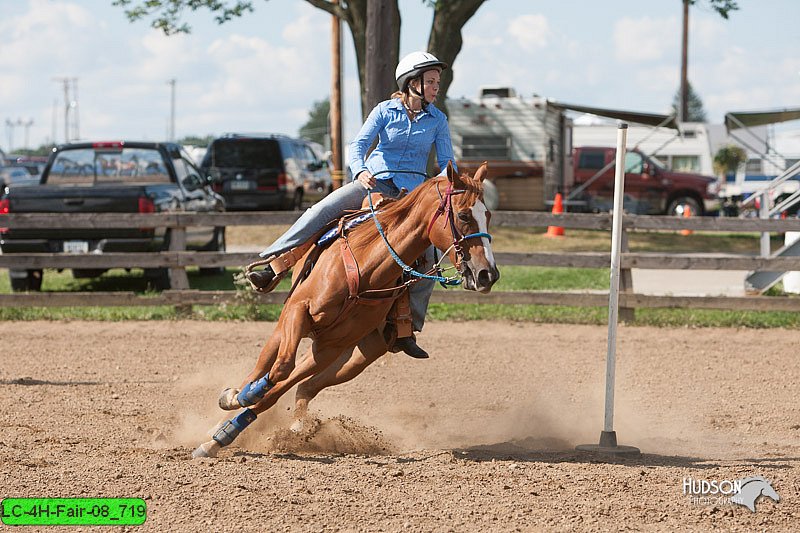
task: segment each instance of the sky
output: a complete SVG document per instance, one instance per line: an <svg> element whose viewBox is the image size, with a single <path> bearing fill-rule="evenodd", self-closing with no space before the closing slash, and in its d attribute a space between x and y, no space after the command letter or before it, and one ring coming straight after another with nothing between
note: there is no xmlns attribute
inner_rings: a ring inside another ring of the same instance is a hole
<svg viewBox="0 0 800 533"><path fill-rule="evenodd" d="M190 35L165 36L146 21L130 22L110 0L0 0L0 120L4 125L0 148L7 151L22 147L64 141L64 93L60 78L77 78L80 138L90 140L166 140L170 114L170 79L176 79L176 137L218 135L227 132L273 132L294 135L305 122L314 102L328 97L330 84L330 15L301 0L254 0L254 12L219 26L207 11L199 11L184 18L193 27ZM681 0L561 0L557 1L487 0L463 29L464 47L455 62L449 97L476 96L481 86L511 86L522 96L538 95L573 104L667 114L680 80ZM800 107L800 0L737 0L741 8L724 21L701 0L690 12L689 79L704 104L710 121L720 123L726 112ZM361 126L358 80L350 31L343 25L343 60L344 138L351 139ZM401 55L426 47L433 12L420 0L399 0L401 15Z"/></svg>

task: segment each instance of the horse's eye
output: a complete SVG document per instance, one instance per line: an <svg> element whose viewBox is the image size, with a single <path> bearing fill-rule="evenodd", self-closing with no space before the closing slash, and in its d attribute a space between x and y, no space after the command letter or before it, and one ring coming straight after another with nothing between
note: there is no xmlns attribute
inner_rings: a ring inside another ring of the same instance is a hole
<svg viewBox="0 0 800 533"><path fill-rule="evenodd" d="M462 212L458 212L458 218L461 222L468 223L472 220L470 212L466 211L460 211Z"/></svg>

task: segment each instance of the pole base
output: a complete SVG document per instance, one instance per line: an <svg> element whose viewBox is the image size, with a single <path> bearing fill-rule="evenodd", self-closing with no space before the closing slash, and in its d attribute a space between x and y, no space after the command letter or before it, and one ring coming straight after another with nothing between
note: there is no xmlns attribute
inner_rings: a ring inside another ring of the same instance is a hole
<svg viewBox="0 0 800 533"><path fill-rule="evenodd" d="M581 451L599 454L628 457L633 457L642 454L638 448L630 446L621 446L617 445L616 433L613 431L602 431L601 434L599 444L595 445L586 444L576 446L576 450Z"/></svg>

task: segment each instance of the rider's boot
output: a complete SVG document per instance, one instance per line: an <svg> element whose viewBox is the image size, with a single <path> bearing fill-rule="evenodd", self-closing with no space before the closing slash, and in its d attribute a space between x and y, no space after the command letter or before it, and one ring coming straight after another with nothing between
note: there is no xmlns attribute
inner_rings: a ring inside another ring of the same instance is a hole
<svg viewBox="0 0 800 533"><path fill-rule="evenodd" d="M403 352L412 357L418 359L425 359L429 358L429 354L417 344L414 335L407 337L398 338L390 349L390 351L395 352L403 351Z"/></svg>
<svg viewBox="0 0 800 533"><path fill-rule="evenodd" d="M265 290L273 280L276 275L271 266L267 266L267 268L262 271L252 271L247 273L246 276L249 282L258 290Z"/></svg>
<svg viewBox="0 0 800 533"><path fill-rule="evenodd" d="M423 349L417 345L412 326L412 316L410 306L410 298L408 290L405 290L395 302L390 312L390 322L389 327L394 326L396 333L394 339L389 338L389 351L396 353L401 351L414 358L421 359L425 359L429 358L429 354Z"/></svg>
<svg viewBox="0 0 800 533"><path fill-rule="evenodd" d="M316 239L310 239L310 240L296 247L292 248L270 260L268 266L262 271L253 271L249 269L254 265L248 266L245 272L245 277L251 285L253 289L259 292L267 293L273 290L283 278L287 276L294 265L301 260L313 245ZM256 265L264 263L262 262L253 264Z"/></svg>

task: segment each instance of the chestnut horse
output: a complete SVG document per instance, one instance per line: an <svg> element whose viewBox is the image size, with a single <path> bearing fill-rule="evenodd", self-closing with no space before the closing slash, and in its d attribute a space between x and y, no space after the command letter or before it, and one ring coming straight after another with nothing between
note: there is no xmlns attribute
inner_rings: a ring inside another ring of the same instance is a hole
<svg viewBox="0 0 800 533"><path fill-rule="evenodd" d="M256 364L239 389L226 389L219 400L220 407L227 410L247 408L218 428L211 440L200 445L193 453L193 457L214 457L221 447L229 445L258 415L272 407L283 394L302 381L296 396L296 416L305 416L308 402L323 388L352 379L389 349L382 331L388 312L402 289L397 282L408 263L412 263L432 244L446 253L459 272L465 289L488 293L499 276L492 252L488 230L490 215L483 202L482 182L487 173L485 162L473 177L456 175L452 166L448 164L447 175L427 180L407 196L388 205L375 215L379 224L368 221L354 228L319 255L313 268L287 299L274 331L262 350ZM314 339L309 353L295 366L295 359L299 343L306 335ZM394 258L384 239L388 241L403 266Z"/></svg>

